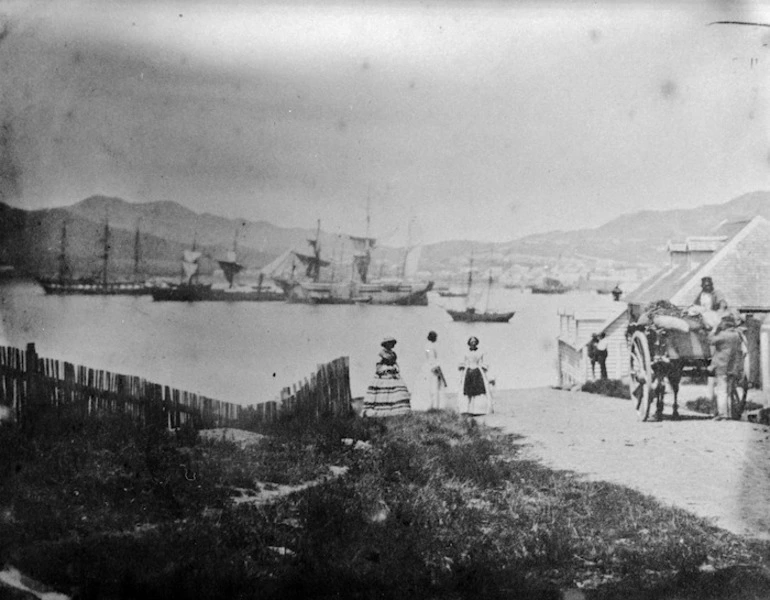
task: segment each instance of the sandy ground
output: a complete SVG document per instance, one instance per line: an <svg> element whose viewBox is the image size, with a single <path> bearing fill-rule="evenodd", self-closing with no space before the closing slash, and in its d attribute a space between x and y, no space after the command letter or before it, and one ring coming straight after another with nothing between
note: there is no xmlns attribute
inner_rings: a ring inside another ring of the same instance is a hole
<svg viewBox="0 0 770 600"><path fill-rule="evenodd" d="M738 534L770 539L770 428L743 421L713 421L700 415L680 409L683 419L675 421L666 418L661 422L640 422L629 400L546 388L501 391L496 394L496 413L483 418L488 425L523 435L524 455L555 469L573 471L593 480L601 480L621 484L708 519L718 526ZM685 400L689 392L683 390Z"/></svg>

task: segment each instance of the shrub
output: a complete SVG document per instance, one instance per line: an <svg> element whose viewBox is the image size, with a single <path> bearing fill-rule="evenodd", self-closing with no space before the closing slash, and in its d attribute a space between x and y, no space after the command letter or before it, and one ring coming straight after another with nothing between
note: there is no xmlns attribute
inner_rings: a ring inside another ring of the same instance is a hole
<svg viewBox="0 0 770 600"><path fill-rule="evenodd" d="M703 414L715 414L716 410L715 400L701 396L695 400L687 401L685 406L690 410ZM750 411L763 408L763 405L751 401L747 401L744 411Z"/></svg>
<svg viewBox="0 0 770 600"><path fill-rule="evenodd" d="M589 381L583 384L581 391L613 397L628 399L630 398L630 390L628 385L619 380L613 379L599 379L601 380Z"/></svg>

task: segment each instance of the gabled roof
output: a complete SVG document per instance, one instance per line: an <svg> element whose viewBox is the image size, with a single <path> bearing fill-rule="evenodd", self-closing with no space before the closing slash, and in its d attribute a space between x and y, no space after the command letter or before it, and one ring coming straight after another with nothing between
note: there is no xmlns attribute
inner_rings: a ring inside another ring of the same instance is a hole
<svg viewBox="0 0 770 600"><path fill-rule="evenodd" d="M668 267L654 275L628 294L625 299L627 303L644 305L659 300L669 300L683 287L691 280L695 273L701 269L701 263L685 263Z"/></svg>
<svg viewBox="0 0 770 600"><path fill-rule="evenodd" d="M727 236L691 236L686 239L686 249L691 252L695 251L697 252L710 251L712 252L718 250L727 240Z"/></svg>
<svg viewBox="0 0 770 600"><path fill-rule="evenodd" d="M711 275L716 289L724 294L729 305L738 308L758 310L770 310L770 222L759 216L747 222L724 224L716 231L721 235L733 234L726 242L704 262L671 266L664 269L643 283L626 297L626 302L643 305L653 301L666 300L680 306L689 306L700 291L700 278Z"/></svg>
<svg viewBox="0 0 770 600"><path fill-rule="evenodd" d="M588 333L584 332L576 339L574 347L579 349L588 344L590 340L590 333L600 333L605 331L622 316L627 315L627 304L619 301L613 301L602 305L591 307L582 307L575 310L562 310L558 314L574 318L577 321L584 321L595 322L596 324L592 331Z"/></svg>
<svg viewBox="0 0 770 600"><path fill-rule="evenodd" d="M686 242L679 242L669 241L667 245L667 249L669 253L674 252L686 252L688 247Z"/></svg>
<svg viewBox="0 0 770 600"><path fill-rule="evenodd" d="M614 321L615 318L627 310L627 305L623 302L617 301L612 301L602 305L586 307L585 305L575 309L563 309L559 311L559 315L570 316L579 321L594 321L602 323Z"/></svg>
<svg viewBox="0 0 770 600"><path fill-rule="evenodd" d="M627 315L628 312L627 303L617 302L617 306L616 310L609 314L603 323L599 326L598 332L604 332L614 323L621 317Z"/></svg>
<svg viewBox="0 0 770 600"><path fill-rule="evenodd" d="M726 221L721 222L713 231L713 235L718 236L724 236L727 238L733 238L736 234L750 223L752 219L743 219L745 220Z"/></svg>

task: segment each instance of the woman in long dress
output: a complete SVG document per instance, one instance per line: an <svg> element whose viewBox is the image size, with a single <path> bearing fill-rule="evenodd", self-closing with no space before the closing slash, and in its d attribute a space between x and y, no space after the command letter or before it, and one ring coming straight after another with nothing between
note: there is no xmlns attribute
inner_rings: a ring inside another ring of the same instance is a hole
<svg viewBox="0 0 770 600"><path fill-rule="evenodd" d="M396 344L395 338L386 337L382 342L374 377L367 389L362 415L366 417L386 416L410 413L410 393L400 376L400 372L397 362L397 356L393 349Z"/></svg>
<svg viewBox="0 0 770 600"><path fill-rule="evenodd" d="M443 408L442 403L442 393L448 386L439 362L436 344L438 334L434 331L430 331L427 338L428 342L425 349L425 361L419 374L418 383L411 404L413 410L426 410Z"/></svg>
<svg viewBox="0 0 770 600"><path fill-rule="evenodd" d="M460 367L461 373L459 408L459 413L471 416L480 416L493 412L493 407L491 387L491 382L488 376L488 367L485 362L484 355L478 350L479 340L474 336L468 339L468 350Z"/></svg>

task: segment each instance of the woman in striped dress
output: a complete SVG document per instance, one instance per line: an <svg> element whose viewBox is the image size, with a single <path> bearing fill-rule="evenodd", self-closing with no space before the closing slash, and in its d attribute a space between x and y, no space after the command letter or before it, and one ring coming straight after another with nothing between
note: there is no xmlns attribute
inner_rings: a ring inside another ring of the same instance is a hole
<svg viewBox="0 0 770 600"><path fill-rule="evenodd" d="M392 350L396 344L396 339L387 336L381 343L382 347L376 367L375 376L368 387L363 409L363 416L367 417L396 415L410 412L410 394L400 375L396 353Z"/></svg>

